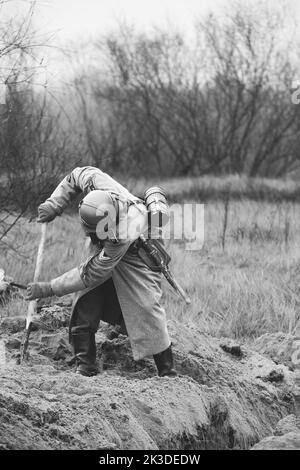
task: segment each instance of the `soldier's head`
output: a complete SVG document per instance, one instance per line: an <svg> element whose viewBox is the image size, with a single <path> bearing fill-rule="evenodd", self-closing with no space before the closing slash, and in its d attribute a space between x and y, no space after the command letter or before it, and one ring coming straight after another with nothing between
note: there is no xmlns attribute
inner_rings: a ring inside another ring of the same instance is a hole
<svg viewBox="0 0 300 470"><path fill-rule="evenodd" d="M108 238L116 238L116 230L118 215L118 205L117 203L109 192L100 190L93 190L83 198L79 206L79 214L82 226L85 232L90 235L96 235L101 240Z"/></svg>
<svg viewBox="0 0 300 470"><path fill-rule="evenodd" d="M123 200L118 196L102 190L92 190L81 202L79 208L79 214L82 226L87 234L94 240L98 239L103 240L109 239L114 240L130 239L135 240L144 232L147 226L148 216L147 210L144 204L133 204L126 200Z"/></svg>

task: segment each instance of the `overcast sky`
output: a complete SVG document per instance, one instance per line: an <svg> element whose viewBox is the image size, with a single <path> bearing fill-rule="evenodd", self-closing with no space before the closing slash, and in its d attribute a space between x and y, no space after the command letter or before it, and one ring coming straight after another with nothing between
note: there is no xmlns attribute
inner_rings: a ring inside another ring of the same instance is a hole
<svg viewBox="0 0 300 470"><path fill-rule="evenodd" d="M230 0L37 0L34 10L33 20L34 28L43 38L52 36L49 44L73 50L80 43L94 37L118 28L118 23L123 22L134 26L137 30L148 31L154 27L167 28L174 27L187 35L192 34L195 20L211 11L222 13L222 8L230 4ZM64 68L64 59L52 48L45 48L43 64L47 65L49 81L69 73ZM21 15L25 13L33 2L29 0L11 0L10 4L4 4L3 11Z"/></svg>
<svg viewBox="0 0 300 470"><path fill-rule="evenodd" d="M151 30L155 26L169 28L170 26L175 27L188 35L192 33L195 20L211 12L222 15L230 9L232 0L35 0L6 0L0 9L0 18L5 12L15 16L24 14L31 4L35 3L33 20L35 27L39 32L52 33L56 44L63 45L82 40L113 30L119 22L126 22L143 31ZM278 4L287 3L292 5L296 18L300 18L300 0L268 0L273 9ZM259 4L259 0L242 0L242 3L254 3Z"/></svg>
<svg viewBox="0 0 300 470"><path fill-rule="evenodd" d="M154 25L163 26L169 23L173 24L183 30L191 28L195 18L201 16L211 10L219 11L222 6L229 4L231 0L46 0L40 0L36 13L36 20L39 25L55 31L59 40L66 41L79 37L97 34L113 29L118 21L126 21L132 23L139 29L149 29Z"/></svg>
<svg viewBox="0 0 300 470"><path fill-rule="evenodd" d="M28 0L12 0L4 4L0 10L0 17L5 10L14 15L25 13L32 2L36 4L33 19L34 27L39 33L49 36L51 33L51 45L68 47L72 43L71 51L80 42L115 29L120 21L134 25L136 29L143 31L151 30L155 26L166 28L175 27L184 33L188 37L192 33L195 21L210 12L214 12L218 15L223 15L230 7L232 0L39 0L35 2ZM59 56L55 49L46 48L43 54L43 64L48 65L49 78L61 77L67 69L61 55ZM300 0L268 0L274 5L278 2L289 2L294 5L296 16L300 13ZM242 0L242 2L257 3L257 0Z"/></svg>

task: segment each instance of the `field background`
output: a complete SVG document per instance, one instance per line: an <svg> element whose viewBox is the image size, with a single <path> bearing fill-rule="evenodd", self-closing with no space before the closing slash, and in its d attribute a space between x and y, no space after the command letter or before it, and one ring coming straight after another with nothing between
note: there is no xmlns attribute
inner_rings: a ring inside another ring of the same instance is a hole
<svg viewBox="0 0 300 470"><path fill-rule="evenodd" d="M300 315L299 311L300 301L300 251L299 247L300 227L300 204L297 200L298 188L294 182L259 180L249 180L233 176L225 178L180 179L160 182L168 191L171 201L205 202L205 237L203 249L196 251L185 251L183 242L171 242L166 245L172 256L171 268L175 275L192 299L192 306L187 306L178 299L165 281L163 301L169 318L178 318L182 323L199 325L203 331L216 336L227 336L247 341L266 333L281 331L299 335ZM48 280L61 274L79 263L84 243L84 237L75 211L58 218L48 227L46 257L41 280ZM19 220L7 239L7 249L0 252L0 266L18 282L25 283L32 280L40 227L33 221L24 218ZM2 309L1 315L24 315L26 311L26 301L16 298ZM143 181L127 183L134 192L140 194L149 182Z"/></svg>
<svg viewBox="0 0 300 470"><path fill-rule="evenodd" d="M28 303L22 290L10 287L0 293L0 449L111 449L173 449L177 450L228 449L258 449L299 449L300 382L299 377L300 301L300 37L299 33L300 9L299 0L221 0L148 2L149 16L142 3L131 0L105 2L76 0L28 1L0 0L0 266L9 280L26 285L33 280L41 227L36 221L37 210L65 177L72 183L72 171L77 167L91 166L107 173L140 198L151 185L164 187L171 204L204 203L204 224L197 241L204 235L204 245L188 252L192 239L168 240L165 245L172 258L170 268L193 302L188 307L163 278L163 296L178 378L159 380L152 358L134 362L129 339L103 323L97 333L97 359L100 374L90 379L75 374L74 351L67 338L72 295L39 300L39 316L31 332L26 365L19 367ZM76 200L48 226L45 256L40 281L49 281L79 265L85 258L85 240L78 216L78 202L82 196L80 182ZM126 5L135 3L132 20ZM116 4L125 4L124 16ZM96 29L89 27L96 20Z"/></svg>
<svg viewBox="0 0 300 470"><path fill-rule="evenodd" d="M172 255L172 270L192 298L192 306L187 308L166 285L163 300L169 316L200 325L204 332L249 339L267 332L282 331L294 333L299 325L298 293L300 179L300 111L298 96L299 62L298 11L293 2L245 1L228 1L221 14L211 3L212 10L195 17L189 36L179 29L155 25L146 31L122 22L113 22L110 32L99 31L87 42L81 38L61 49L52 34L38 35L38 2L17 2L0 0L0 38L5 46L0 51L2 71L2 99L0 109L0 266L17 281L24 284L32 280L40 227L35 222L37 206L47 199L62 178L78 166L91 165L109 173L140 197L148 186L159 184L165 188L171 203L197 202L205 204L205 243L200 251L187 252L183 242L170 243L168 247ZM66 271L79 263L84 241L74 207L49 225L47 252L42 279L48 280ZM19 297L1 309L1 315L24 314L27 306ZM63 62L66 70L57 71L57 81L50 78L47 58L54 45L54 64Z"/></svg>

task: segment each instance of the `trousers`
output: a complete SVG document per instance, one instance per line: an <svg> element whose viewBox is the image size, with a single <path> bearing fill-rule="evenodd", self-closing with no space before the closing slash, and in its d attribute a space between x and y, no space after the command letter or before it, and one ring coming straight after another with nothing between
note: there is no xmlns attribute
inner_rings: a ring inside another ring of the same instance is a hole
<svg viewBox="0 0 300 470"><path fill-rule="evenodd" d="M110 277L107 281L88 292L78 300L73 311L70 323L70 334L82 332L87 332L96 333L99 327L100 321L103 321L112 325L119 325L124 332L127 333L122 312L117 295L113 280Z"/></svg>

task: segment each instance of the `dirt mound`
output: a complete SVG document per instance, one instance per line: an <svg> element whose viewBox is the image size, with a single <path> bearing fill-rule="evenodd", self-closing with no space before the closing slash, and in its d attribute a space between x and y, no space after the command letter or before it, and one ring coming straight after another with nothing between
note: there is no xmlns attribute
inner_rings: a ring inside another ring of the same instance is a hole
<svg viewBox="0 0 300 470"><path fill-rule="evenodd" d="M17 362L23 326L21 320L7 319L0 325L1 338L5 341L6 363L0 367L1 386L0 395L0 448L5 449L242 449L251 447L264 437L270 435L280 419L295 412L297 403L294 395L295 373L283 365L277 365L271 360L225 340L218 340L200 332L194 327L190 327L171 321L169 325L174 343L175 362L180 377L158 379L152 359L133 362L129 339L108 326L102 326L97 335L97 349L101 373L92 379L75 375L72 354L68 342L68 327L69 310L64 305L43 309L31 337L28 362L20 366Z"/></svg>
<svg viewBox="0 0 300 470"><path fill-rule="evenodd" d="M252 450L300 450L300 433L291 432L281 436L271 436L264 439L254 446L253 446Z"/></svg>
<svg viewBox="0 0 300 470"><path fill-rule="evenodd" d="M294 415L290 415L280 420L275 429L273 436L268 437L264 439L258 443L252 448L255 450L300 450L300 418Z"/></svg>
<svg viewBox="0 0 300 470"><path fill-rule="evenodd" d="M263 335L254 341L252 346L256 351L269 357L277 363L285 364L287 366L292 370L298 369L300 372L300 356L299 352L300 348L300 335L296 336L280 332L271 334L269 333Z"/></svg>
<svg viewBox="0 0 300 470"><path fill-rule="evenodd" d="M300 417L293 414L291 414L280 420L277 424L275 428L272 436L269 436L263 439L255 445L253 446L252 450L300 450Z"/></svg>
<svg viewBox="0 0 300 470"><path fill-rule="evenodd" d="M282 436L283 435L292 432L300 433L300 417L298 417L294 415L289 415L279 421L274 431L274 435ZM300 445L300 440L299 443Z"/></svg>

